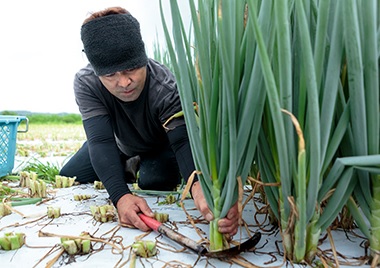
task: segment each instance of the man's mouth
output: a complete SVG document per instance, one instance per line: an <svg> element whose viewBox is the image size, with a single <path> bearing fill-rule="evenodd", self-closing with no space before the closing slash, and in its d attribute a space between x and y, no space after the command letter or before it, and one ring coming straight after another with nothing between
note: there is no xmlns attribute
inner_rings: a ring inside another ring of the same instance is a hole
<svg viewBox="0 0 380 268"><path fill-rule="evenodd" d="M123 93L127 94L131 94L134 90L135 89L125 89L127 90L123 90Z"/></svg>

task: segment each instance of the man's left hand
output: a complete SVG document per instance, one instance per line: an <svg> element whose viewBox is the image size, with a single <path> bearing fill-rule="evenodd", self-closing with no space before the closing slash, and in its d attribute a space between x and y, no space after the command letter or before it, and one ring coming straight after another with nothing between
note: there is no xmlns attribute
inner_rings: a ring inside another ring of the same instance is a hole
<svg viewBox="0 0 380 268"><path fill-rule="evenodd" d="M228 234L232 236L236 234L238 230L239 222L238 203L235 203L230 209L227 214L225 218L219 220L218 222L219 232L224 234ZM200 212L207 221L212 221L214 217L211 211L208 207L207 203L201 188L199 180L192 185L191 191L192 195L195 205Z"/></svg>

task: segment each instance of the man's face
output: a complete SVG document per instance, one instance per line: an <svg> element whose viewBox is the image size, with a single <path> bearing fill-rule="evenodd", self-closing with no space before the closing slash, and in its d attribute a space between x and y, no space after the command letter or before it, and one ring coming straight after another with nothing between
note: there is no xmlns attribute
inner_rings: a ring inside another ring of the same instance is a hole
<svg viewBox="0 0 380 268"><path fill-rule="evenodd" d="M99 76L99 79L109 92L119 99L125 102L129 102L134 101L139 97L141 93L144 88L146 77L146 66L139 68L130 70L126 70L102 76Z"/></svg>

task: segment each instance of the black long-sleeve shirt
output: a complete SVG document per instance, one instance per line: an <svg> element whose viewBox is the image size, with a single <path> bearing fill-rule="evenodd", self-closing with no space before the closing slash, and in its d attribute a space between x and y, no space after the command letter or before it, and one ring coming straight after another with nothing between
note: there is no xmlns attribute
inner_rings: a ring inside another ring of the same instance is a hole
<svg viewBox="0 0 380 268"><path fill-rule="evenodd" d="M147 66L147 76L143 91L137 100L130 102L123 102L111 94L102 84L90 65L77 72L74 82L74 90L79 109L81 113L88 142L91 161L95 171L104 184L114 205L125 194L130 192L124 180L124 169L119 156L119 150L128 156L132 156L153 151L159 150L165 146L171 146L176 156L182 176L186 180L195 168L191 152L185 124L183 117L172 122L176 125L167 132L162 125L169 117L182 110L174 76L166 67L150 59Z"/></svg>

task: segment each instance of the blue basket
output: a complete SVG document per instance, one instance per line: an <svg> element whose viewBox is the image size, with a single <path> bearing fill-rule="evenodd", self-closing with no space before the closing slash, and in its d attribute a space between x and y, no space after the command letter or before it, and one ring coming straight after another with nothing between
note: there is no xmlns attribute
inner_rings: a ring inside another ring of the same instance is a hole
<svg viewBox="0 0 380 268"><path fill-rule="evenodd" d="M14 165L14 163L16 148L17 132L28 132L28 119L24 116L0 116L0 177L6 176L12 172ZM25 130L18 131L17 129L19 125L24 119L26 122Z"/></svg>

